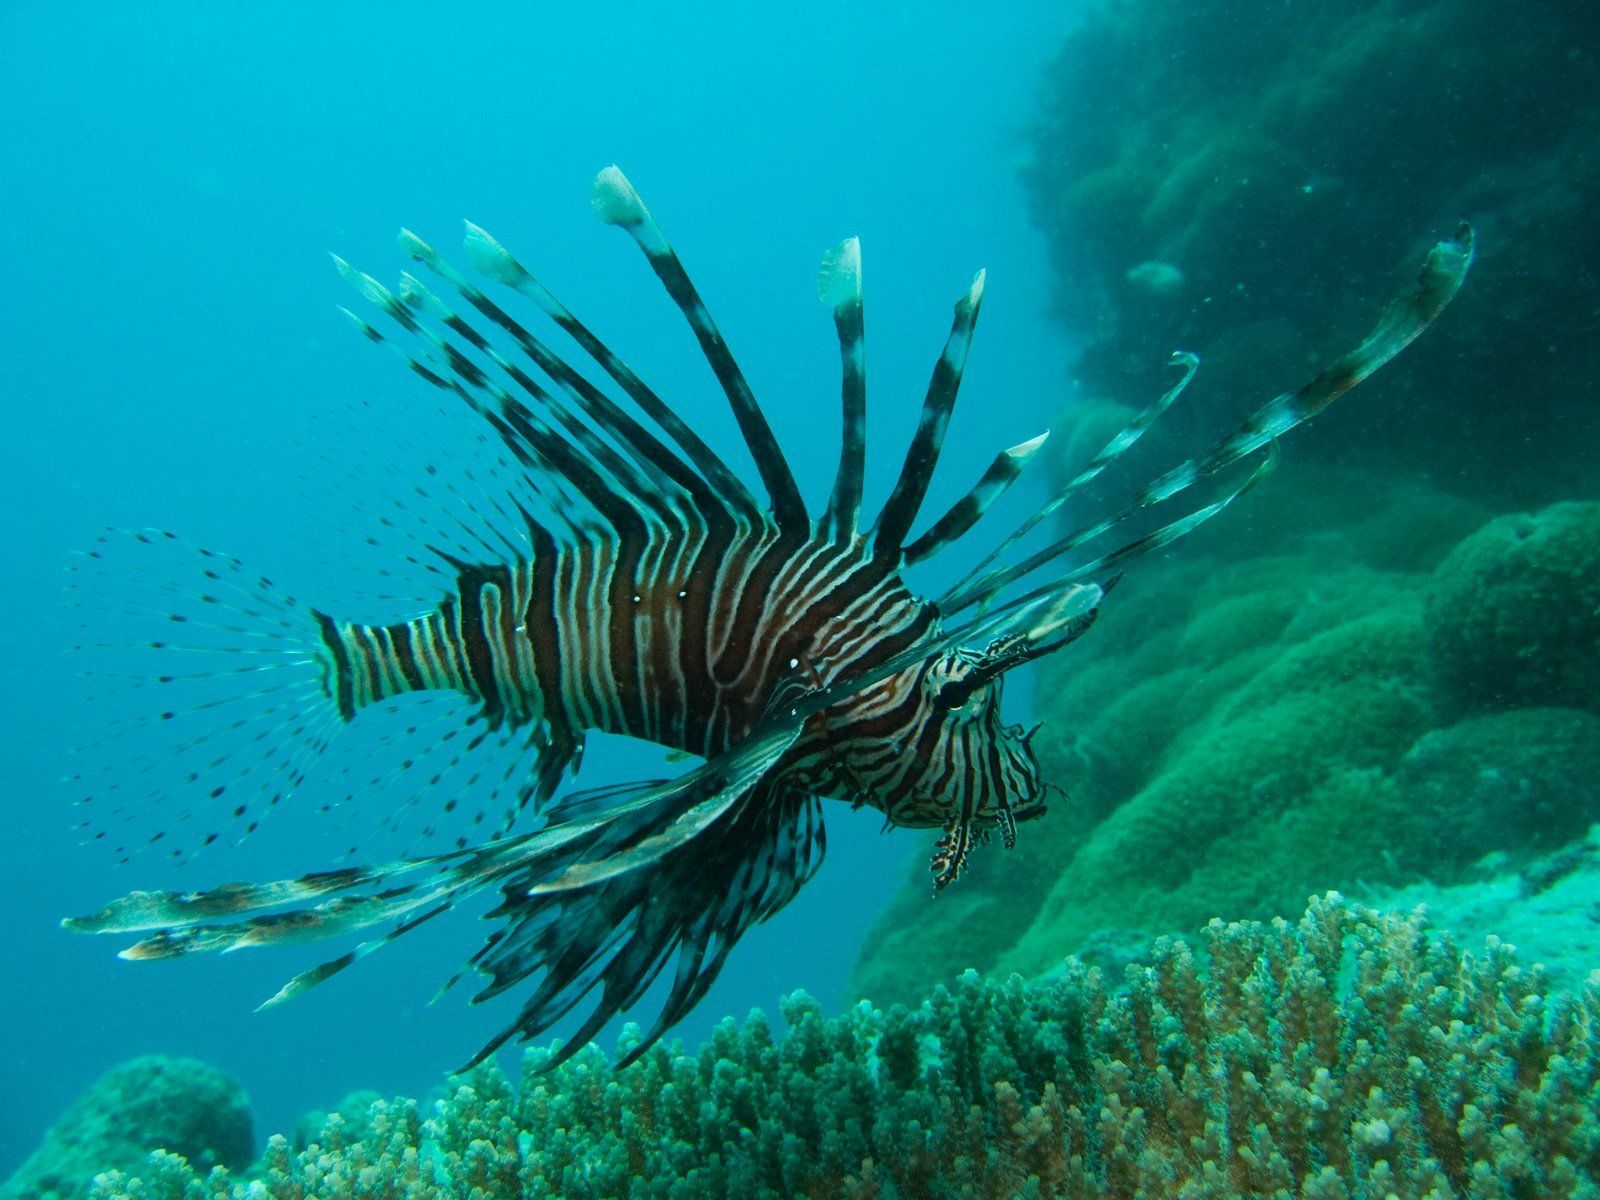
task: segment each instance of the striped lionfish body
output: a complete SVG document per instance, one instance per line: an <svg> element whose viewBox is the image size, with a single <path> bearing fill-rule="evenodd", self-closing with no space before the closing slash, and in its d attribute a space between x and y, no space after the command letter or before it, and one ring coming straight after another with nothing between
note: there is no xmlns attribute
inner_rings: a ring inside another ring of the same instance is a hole
<svg viewBox="0 0 1600 1200"><path fill-rule="evenodd" d="M879 808L889 824L943 829L933 866L937 888L957 878L974 844L996 829L1009 847L1018 821L1042 814L1045 788L1024 731L1000 716L1004 674L1064 646L1087 630L1123 564L1214 517L1265 474L1273 441L1327 405L1413 340L1456 293L1472 257L1470 229L1433 248L1415 288L1393 301L1370 337L1299 390L1268 401L1227 438L1151 482L1116 510L1025 554L1017 545L1135 441L1187 386L1198 360L1179 354L1180 380L980 563L937 598L914 596L904 573L964 536L1024 469L1043 436L1002 451L965 498L913 536L965 364L984 289L981 272L960 302L895 485L874 521L863 524L865 377L859 249L853 238L825 257L820 292L833 309L843 360L841 455L826 507L813 517L750 389L681 263L627 179L610 167L594 183L596 211L632 236L692 329L727 398L766 493L759 499L667 404L485 231L468 225L467 252L482 277L530 302L578 346L599 374L580 373L486 291L407 231L400 242L434 282L407 273L393 290L336 259L340 272L378 312L373 320L350 314L365 337L392 347L415 373L478 413L517 477L497 510L511 514L515 538L478 537L479 554L433 549L442 598L430 610L398 622L364 624L297 604L226 556L194 550L206 583L172 619L190 642L153 639L159 652L222 650L204 637L252 636L251 659L148 681L258 686L244 698L258 707L221 724L241 749L200 731L159 761L189 789L227 806L246 827L299 784L334 731L409 693L459 695L474 706L470 737L448 728L433 738L445 760L431 783L490 744L511 748L511 768L467 773L467 784L506 794L512 814L531 811L528 827L436 855L200 892L135 892L67 925L81 931L144 934L123 956L143 959L388 929L287 983L273 1001L296 995L476 891L497 890L496 928L468 963L488 980L478 1000L527 984L518 1015L479 1053L541 1033L587 1000L588 1015L561 1054L573 1052L665 972L671 981L658 1019L629 1057L639 1054L701 999L741 934L785 905L819 866L823 848L822 798ZM557 795L591 731L631 735L705 760L674 779ZM1080 552L1119 525L1243 460L1254 463L1218 496L1106 551ZM223 698L160 713L160 722L208 721L231 711Z"/></svg>

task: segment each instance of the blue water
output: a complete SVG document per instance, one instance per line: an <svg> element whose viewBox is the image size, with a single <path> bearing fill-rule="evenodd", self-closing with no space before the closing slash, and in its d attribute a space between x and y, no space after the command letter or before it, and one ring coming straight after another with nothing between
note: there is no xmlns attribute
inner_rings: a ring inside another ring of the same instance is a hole
<svg viewBox="0 0 1600 1200"><path fill-rule="evenodd" d="M0 238L7 276L0 375L5 417L3 735L4 989L0 991L0 1176L12 1168L77 1091L115 1061L146 1051L196 1055L236 1072L252 1095L263 1132L359 1087L422 1095L498 1028L505 1015L427 999L485 931L467 914L439 922L300 1001L260 1015L250 1010L305 961L269 952L141 966L116 961L112 940L69 937L55 923L135 887L198 886L329 866L336 847L315 813L286 806L238 851L208 853L177 875L150 859L119 870L72 832L69 750L80 740L82 686L65 651L76 631L60 600L64 565L105 527L163 526L237 554L314 602L320 568L306 547L329 517L327 496L300 483L311 419L366 396L403 413L426 389L355 335L334 308L349 299L325 257L333 249L387 279L405 265L391 238L402 223L449 248L466 216L491 229L733 458L734 429L694 343L627 240L589 215L586 187L599 167L621 163L685 257L816 504L825 494L836 452L837 347L813 286L819 253L851 233L864 240L873 405L869 502L890 483L954 302L979 266L991 270L983 322L934 501L956 494L999 448L1035 434L1063 404L1065 346L1047 318L1048 269L1025 214L1014 164L1042 60L1069 24L1073 6L1032 0L997 7L936 4L761 6L474 4L457 13L422 5L9 4L0 45L0 103L5 132ZM827 866L791 909L747 938L683 1034L802 987L835 1004L863 931L901 877L908 839L878 836L878 819L833 805Z"/></svg>

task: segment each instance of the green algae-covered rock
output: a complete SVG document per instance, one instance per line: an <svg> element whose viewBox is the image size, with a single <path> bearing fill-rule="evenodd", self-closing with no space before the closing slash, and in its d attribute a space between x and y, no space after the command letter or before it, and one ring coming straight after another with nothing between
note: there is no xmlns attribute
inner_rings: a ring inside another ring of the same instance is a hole
<svg viewBox="0 0 1600 1200"><path fill-rule="evenodd" d="M1072 796L1022 832L1016 852L979 854L973 874L931 904L925 878L916 879L882 918L861 955L852 986L874 999L902 999L961 970L1045 972L1064 946L1088 947L1118 930L1192 930L1218 907L1257 918L1290 913L1316 889L1456 883L1481 857L1501 851L1517 861L1554 850L1600 818L1600 720L1591 711L1600 683L1578 685L1597 653L1600 594L1589 591L1600 549L1600 504L1562 503L1534 517L1473 520L1481 509L1428 498L1409 483L1340 509L1337 529L1305 527L1296 538L1278 506L1266 522L1252 509L1254 532L1273 529L1261 558L1212 554L1133 573L1111 597L1093 634L1047 665L1045 726L1036 740L1046 775ZM1485 678L1508 711L1454 717ZM1412 544L1412 571L1394 570L1402 540Z"/></svg>
<svg viewBox="0 0 1600 1200"><path fill-rule="evenodd" d="M1581 837L1592 823L1600 820L1600 716L1582 710L1541 708L1487 714L1424 735L1403 759L1395 778L1407 820L1430 835L1427 858L1416 864L1422 874L1436 880L1448 880L1458 869L1499 851L1520 860L1555 849Z"/></svg>
<svg viewBox="0 0 1600 1200"><path fill-rule="evenodd" d="M143 1172L149 1154L160 1149L179 1155L202 1172L215 1165L240 1170L253 1161L254 1145L249 1099L236 1079L218 1068L193 1059L147 1056L130 1060L111 1069L85 1091L50 1130L43 1144L0 1189L2 1200L75 1200L88 1195L94 1176L109 1170Z"/></svg>
<svg viewBox="0 0 1600 1200"><path fill-rule="evenodd" d="M1085 950L1130 932L1192 929L1219 905L1260 916L1294 912L1306 893L1333 886L1403 881L1430 861L1435 831L1410 818L1392 775L1408 751L1436 722L1422 651L1422 598L1431 571L1486 515L1481 507L1412 482L1295 466L1191 541L1165 561L1140 563L1108 599L1093 633L1044 665L1037 710L1046 723L1035 740L1045 778L1065 789L1044 818L1021 828L1015 851L985 848L961 882L934 900L922 860L863 945L852 983L856 995L902 1002L964 970L1042 970L1063 945Z"/></svg>
<svg viewBox="0 0 1600 1200"><path fill-rule="evenodd" d="M1000 963L1029 975L1046 969L1064 945L1077 945L1106 925L1175 930L1198 927L1217 906L1255 917L1293 912L1308 889L1391 873L1395 801L1384 777L1429 724L1422 691L1420 613L1407 605L1346 622L1285 651L1233 694L1165 770L1096 827L1063 869L1031 929Z"/></svg>
<svg viewBox="0 0 1600 1200"><path fill-rule="evenodd" d="M1037 969L1104 927L1160 931L1191 927L1224 900L1265 915L1294 911L1313 888L1367 877L1388 878L1393 837L1382 768L1392 767L1428 726L1420 647L1420 577L1292 556L1235 563L1219 572L1214 561L1177 564L1148 578L1132 577L1114 594L1091 637L1050 665L1044 728L1036 739L1046 777L1067 790L1068 799L1052 798L1046 817L1021 827L1016 849L984 848L960 883L934 900L922 860L863 945L852 984L855 993L879 1002L904 1001L963 970ZM1058 941L1024 963L1016 948L1025 938Z"/></svg>
<svg viewBox="0 0 1600 1200"><path fill-rule="evenodd" d="M1582 707L1600 711L1600 502L1566 502L1533 513L1498 517L1464 540L1435 571L1426 604L1427 653L1431 678L1441 706L1453 715L1539 705Z"/></svg>

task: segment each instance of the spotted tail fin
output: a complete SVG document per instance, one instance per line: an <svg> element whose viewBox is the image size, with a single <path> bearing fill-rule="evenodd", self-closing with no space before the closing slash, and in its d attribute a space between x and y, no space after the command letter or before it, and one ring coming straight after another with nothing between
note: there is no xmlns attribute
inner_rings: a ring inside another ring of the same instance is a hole
<svg viewBox="0 0 1600 1200"><path fill-rule="evenodd" d="M88 840L108 842L122 862L142 849L161 847L179 861L226 836L245 837L269 811L294 792L341 725L339 670L322 635L317 614L231 556L190 545L165 531L109 532L71 566L67 594L83 616L83 635L76 647L81 673L89 682L87 737L77 752L78 771L67 778L80 789L81 829ZM169 796L181 806L162 808L157 826L151 816Z"/></svg>
<svg viewBox="0 0 1600 1200"><path fill-rule="evenodd" d="M471 800L458 819L503 837L519 813L551 796L582 744L550 725L532 693L485 696L459 628L462 602L446 602L418 616L387 625L342 620L304 604L233 556L197 547L164 530L106 534L72 565L67 593L83 616L76 657L86 688L83 735L68 782L77 789L82 837L107 846L122 863L137 854L159 852L180 864L216 841L236 843L254 832L265 815L301 791L312 793L325 812L359 800L366 840L412 819L422 799L437 797L444 814L455 813L462 796ZM433 815L412 833L429 838L441 827ZM352 738L334 736L362 717Z"/></svg>

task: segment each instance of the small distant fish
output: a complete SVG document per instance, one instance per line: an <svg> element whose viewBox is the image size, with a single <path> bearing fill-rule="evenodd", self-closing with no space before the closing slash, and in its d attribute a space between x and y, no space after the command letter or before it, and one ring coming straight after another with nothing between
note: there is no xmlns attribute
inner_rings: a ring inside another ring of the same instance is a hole
<svg viewBox="0 0 1600 1200"><path fill-rule="evenodd" d="M879 809L889 825L942 829L932 866L936 890L958 878L974 846L994 832L1010 848L1019 823L1043 815L1048 792L1025 730L1000 715L1004 675L1081 637L1125 564L1214 518L1266 473L1275 442L1407 346L1457 293L1474 251L1469 227L1432 248L1415 289L1391 302L1371 336L1300 389L1267 402L1227 438L1155 479L1116 510L1023 555L1018 543L1130 448L1191 381L1199 360L1175 355L1180 378L1025 522L933 600L913 595L903 575L964 537L1039 451L1044 434L1001 451L967 494L913 537L955 401L985 288L982 271L959 302L894 486L875 518L862 517L866 389L860 247L850 238L824 257L819 292L832 310L842 357L842 448L830 496L813 517L751 389L679 258L629 181L612 166L592 186L598 216L630 235L686 320L722 389L760 477L759 496L651 388L487 232L469 224L465 251L482 279L530 303L577 345L610 386L584 375L477 284L407 230L400 244L435 282L406 273L394 289L336 259L339 272L377 312L351 318L365 338L392 347L414 373L474 412L515 469L513 494L480 496L479 554L414 550L444 581L437 605L408 619L370 625L299 604L233 559L152 531L132 538L191 557L204 583L190 590L158 579L155 594L179 606L145 647L171 656L170 669L133 682L155 695L187 681L215 690L211 699L151 716L202 728L111 785L183 793L226 809L246 828L303 781L333 734L381 702L419 692L459 694L475 706L470 737L456 727L411 733L444 763L427 769L408 756L397 770L441 775L496 746L511 748L508 768L471 767L461 788L499 795L532 822L446 853L194 892L135 892L64 926L80 932L144 934L122 957L140 959L312 941L398 923L287 983L268 1004L295 996L476 892L498 891L497 927L466 966L489 979L477 1000L529 985L521 1010L471 1061L480 1061L509 1039L533 1039L587 1000L590 1011L556 1059L572 1053L670 971L659 1018L623 1059L633 1060L700 1001L742 934L786 905L819 868L824 846L822 797ZM558 795L591 730L635 736L705 760L676 778ZM1243 459L1243 476L1207 503L1085 559L1079 548Z"/></svg>

